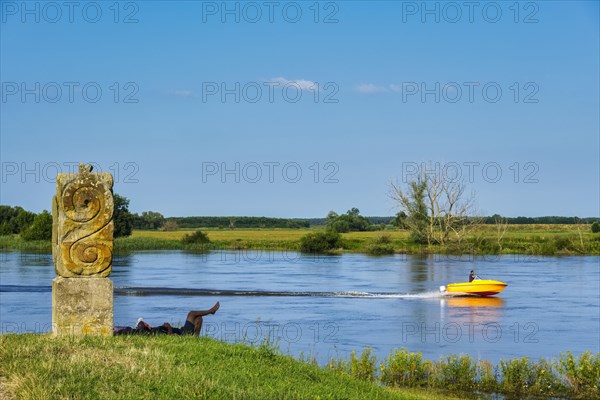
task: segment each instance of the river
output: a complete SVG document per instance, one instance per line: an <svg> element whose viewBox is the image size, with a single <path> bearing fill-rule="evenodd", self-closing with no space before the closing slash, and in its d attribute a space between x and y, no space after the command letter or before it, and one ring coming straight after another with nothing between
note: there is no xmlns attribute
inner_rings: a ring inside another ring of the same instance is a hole
<svg viewBox="0 0 600 400"><path fill-rule="evenodd" d="M380 360L394 349L403 347L423 353L426 358L435 359L447 354L466 353L473 357L492 361L523 356L552 358L567 350L579 353L587 350L600 352L600 257L539 257L512 255L481 257L432 255L427 257L402 255L374 257L358 254L346 254L339 256L302 256L297 253L274 251L214 251L208 254L197 254L181 251L134 252L115 257L111 277L115 287L114 313L116 325L133 325L139 316L155 326L167 321L175 325L183 323L188 310L208 308L220 300L221 308L216 315L205 317L202 334L226 341L260 343L267 340L277 344L282 351L297 356L315 357L322 365L331 357L347 357L351 351L371 346ZM51 282L55 275L51 255L5 252L0 254L0 323L2 332L47 332L51 330ZM490 298L454 297L440 294L438 286L466 280L471 269L484 278L502 280L509 285L500 295Z"/></svg>

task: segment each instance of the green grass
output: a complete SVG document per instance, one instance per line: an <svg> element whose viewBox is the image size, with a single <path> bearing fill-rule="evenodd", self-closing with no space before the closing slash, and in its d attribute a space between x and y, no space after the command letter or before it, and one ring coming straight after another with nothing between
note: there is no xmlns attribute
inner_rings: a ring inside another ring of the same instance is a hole
<svg viewBox="0 0 600 400"><path fill-rule="evenodd" d="M392 389L358 379L346 374L326 369L282 355L269 346L253 348L240 344L228 344L208 338L180 337L164 336L160 337L132 336L108 337L54 338L48 335L1 335L0 340L0 399L183 399L193 398L212 399L442 399L453 399L440 391L419 389Z"/></svg>
<svg viewBox="0 0 600 400"><path fill-rule="evenodd" d="M517 398L598 398L600 394L600 354L582 353L577 357L567 352L558 359L533 361L525 357L502 361L495 366L484 360L477 360L465 355L449 355L437 361L424 360L421 353L396 350L383 360L377 360L368 347L359 355L353 351L349 360L333 359L324 367L320 367L313 361L302 361L283 354L272 345L266 344L253 347L242 344L230 344L207 338L168 336L68 337L55 338L49 335L0 335L0 399L7 399L169 399L176 398L235 399L444 399L481 397L481 393L498 393Z"/></svg>
<svg viewBox="0 0 600 400"><path fill-rule="evenodd" d="M344 246L340 251L344 251L378 255L388 254L392 252L407 254L468 254L473 255L512 254L558 256L567 255L600 255L600 233L591 233L589 225L509 225L502 239L498 240L495 225L480 225L459 244L453 243L446 245L420 245L410 242L408 232L404 230L390 229L384 231L354 232L342 234ZM115 239L115 253L140 250L196 250L225 249L240 250L249 249L298 251L300 238L317 229L204 229L211 241L211 245L189 245L181 243L181 238L195 230L163 231L134 231L131 237ZM0 236L0 249L38 252L51 253L51 243L38 241L26 242L17 235L10 236ZM382 235L386 237L385 243L380 242Z"/></svg>
<svg viewBox="0 0 600 400"><path fill-rule="evenodd" d="M395 350L379 364L379 371L377 372L377 361L370 348L365 348L360 356L352 352L348 361L341 359L332 359L327 367L336 371L370 382L379 380L384 385L394 387L416 387L434 389L443 389L466 395L477 393L498 393L517 398L568 398L585 399L600 398L600 353L594 354L588 351L582 353L577 357L570 352L563 354L557 359L535 361L525 357L502 360L495 366L485 360L476 360L467 355L449 355L437 361L424 360L421 353L409 352L405 349Z"/></svg>
<svg viewBox="0 0 600 400"><path fill-rule="evenodd" d="M565 225L510 225L499 244L495 226L491 225L481 225L463 240L460 246L453 244L443 246L437 245L420 245L410 242L408 231L395 229L380 231L342 233L345 251L372 254L386 254L391 247L395 253L416 254L511 254L542 255L600 255L600 234L592 234L589 226ZM210 248L225 249L255 249L295 251L299 249L300 238L316 229L238 229L234 230L216 229L204 229L212 243ZM176 242L193 230L184 230L171 232L151 231L134 231L132 237L125 240L168 240ZM381 249L381 236L386 236L385 249ZM186 248L180 244L178 248Z"/></svg>

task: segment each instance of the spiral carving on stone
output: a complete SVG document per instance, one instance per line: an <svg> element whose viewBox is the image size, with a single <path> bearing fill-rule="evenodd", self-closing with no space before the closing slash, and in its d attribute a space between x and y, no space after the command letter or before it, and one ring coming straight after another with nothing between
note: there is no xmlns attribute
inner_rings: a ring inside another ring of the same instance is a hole
<svg viewBox="0 0 600 400"><path fill-rule="evenodd" d="M112 189L113 181L110 173L91 173L91 167L80 166L79 174L60 174L57 178L57 194L54 207L54 244L56 272L63 277L92 276L106 277L110 274L112 266L112 254L114 225L112 220L114 206L113 202Z"/></svg>

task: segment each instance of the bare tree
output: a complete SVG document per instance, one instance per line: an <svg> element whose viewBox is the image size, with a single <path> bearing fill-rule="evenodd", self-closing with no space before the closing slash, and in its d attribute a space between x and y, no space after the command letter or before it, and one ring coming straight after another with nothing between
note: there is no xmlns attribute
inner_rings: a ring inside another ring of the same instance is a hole
<svg viewBox="0 0 600 400"><path fill-rule="evenodd" d="M427 244L445 244L450 241L455 241L459 243L476 223L474 193L466 194L466 185L463 180L451 179L442 174L434 173L427 174L421 173L416 180L408 183L408 187L404 189L398 184L391 183L391 198L397 202L399 208L408 214L407 223L410 230L420 229L419 233L424 231ZM423 193L423 199L419 198L419 193ZM422 226L423 221L426 221L426 227Z"/></svg>
<svg viewBox="0 0 600 400"><path fill-rule="evenodd" d="M172 220L166 220L162 228L165 231L175 231L178 229L178 225L176 221Z"/></svg>

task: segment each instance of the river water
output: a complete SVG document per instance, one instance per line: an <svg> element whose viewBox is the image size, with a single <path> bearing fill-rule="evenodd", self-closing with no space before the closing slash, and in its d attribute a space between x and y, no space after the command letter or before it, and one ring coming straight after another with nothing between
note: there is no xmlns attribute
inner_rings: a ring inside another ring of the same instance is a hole
<svg viewBox="0 0 600 400"><path fill-rule="evenodd" d="M538 257L510 255L485 257L432 255L427 257L402 255L374 257L357 254L337 256L302 256L297 253L274 251L215 251L208 254L197 254L180 251L140 252L115 257L111 277L115 287L115 325L133 325L140 315L153 326L167 321L174 325L183 324L188 310L208 308L220 300L221 308L216 315L205 318L201 334L230 342L261 343L266 340L277 343L282 350L296 356L311 356L323 364L331 357L347 357L351 351L370 346L380 360L397 347L422 352L426 358L435 359L447 354L466 353L473 357L493 361L521 356L552 358L567 350L579 353L586 350L600 352L600 257ZM2 332L47 332L51 330L51 282L55 275L51 255L0 252L0 323ZM490 298L455 297L440 295L438 286L466 280L471 269L483 278L502 280L509 285L500 295Z"/></svg>

